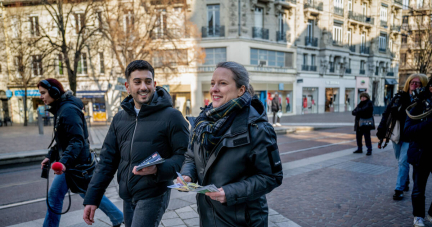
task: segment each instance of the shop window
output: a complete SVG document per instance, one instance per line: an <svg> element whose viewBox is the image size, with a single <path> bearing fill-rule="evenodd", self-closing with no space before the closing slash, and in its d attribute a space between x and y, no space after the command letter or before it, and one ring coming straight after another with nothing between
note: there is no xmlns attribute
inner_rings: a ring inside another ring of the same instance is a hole
<svg viewBox="0 0 432 227"><path fill-rule="evenodd" d="M206 56L205 60L204 65L216 65L221 62L225 62L226 60L226 49L225 47L223 48L206 48L205 50Z"/></svg>
<svg viewBox="0 0 432 227"><path fill-rule="evenodd" d="M301 103L298 105L299 111L297 112L304 114L314 113L318 113L318 102L317 104L318 96L318 88L312 87L303 87Z"/></svg>

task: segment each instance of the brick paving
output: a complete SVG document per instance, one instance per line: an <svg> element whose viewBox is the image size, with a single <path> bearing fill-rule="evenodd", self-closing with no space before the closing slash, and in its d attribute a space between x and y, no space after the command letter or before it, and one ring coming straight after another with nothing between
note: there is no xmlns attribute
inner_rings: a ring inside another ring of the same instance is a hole
<svg viewBox="0 0 432 227"><path fill-rule="evenodd" d="M286 163L283 167L291 165L292 169L285 169L283 184L268 195L269 206L296 223L302 226L352 226L356 227L367 226L412 226L413 216L410 196L412 189L412 182L409 192L405 192L405 198L401 201L392 200L397 174L397 162L392 149L388 148L383 151L377 151L371 156L351 154L318 162L304 163L297 168L294 163ZM432 201L432 182L430 179L427 186L426 201L426 211ZM356 163L357 168L345 164ZM426 226L431 227L432 223L426 223ZM374 173L370 168L376 168ZM346 150L347 154L352 151Z"/></svg>

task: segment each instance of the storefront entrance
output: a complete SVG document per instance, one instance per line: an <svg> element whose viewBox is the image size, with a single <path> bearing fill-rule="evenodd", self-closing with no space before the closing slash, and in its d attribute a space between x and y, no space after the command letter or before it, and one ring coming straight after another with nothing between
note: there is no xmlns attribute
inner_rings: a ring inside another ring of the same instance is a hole
<svg viewBox="0 0 432 227"><path fill-rule="evenodd" d="M317 113L318 113L318 102L317 104L318 96L318 88L312 87L303 87L302 100L300 108L302 110L300 111L302 114Z"/></svg>

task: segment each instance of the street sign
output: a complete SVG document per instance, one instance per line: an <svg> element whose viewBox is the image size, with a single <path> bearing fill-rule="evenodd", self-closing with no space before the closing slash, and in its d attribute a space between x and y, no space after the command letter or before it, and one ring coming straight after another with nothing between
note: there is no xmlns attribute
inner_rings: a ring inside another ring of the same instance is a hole
<svg viewBox="0 0 432 227"><path fill-rule="evenodd" d="M127 80L125 79L127 78L119 77L117 79L118 83L124 84Z"/></svg>
<svg viewBox="0 0 432 227"><path fill-rule="evenodd" d="M278 86L279 91L280 90L284 90L284 84L283 83L279 83Z"/></svg>
<svg viewBox="0 0 432 227"><path fill-rule="evenodd" d="M120 90L118 91L126 92L127 91L125 86L123 85L115 85L115 90Z"/></svg>

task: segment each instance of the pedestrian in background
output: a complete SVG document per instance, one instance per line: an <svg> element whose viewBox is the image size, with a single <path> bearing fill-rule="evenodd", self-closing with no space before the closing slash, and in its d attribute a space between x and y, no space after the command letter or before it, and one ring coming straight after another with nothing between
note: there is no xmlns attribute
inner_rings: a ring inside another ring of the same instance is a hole
<svg viewBox="0 0 432 227"><path fill-rule="evenodd" d="M373 105L370 99L369 94L364 92L360 94L360 98L361 102L357 106L352 112L355 117L355 122L354 131L356 131L357 150L352 153L362 153L362 137L364 136L367 149L366 155L372 155L372 149L370 133L371 130L375 129L375 126L373 116Z"/></svg>
<svg viewBox="0 0 432 227"><path fill-rule="evenodd" d="M393 198L395 200L402 200L404 196L402 191L409 191L409 164L407 160L407 154L409 146L409 139L403 135L403 132L407 116L406 111L407 107L412 104L412 93L414 90L427 84L427 77L423 74L413 74L408 77L405 83L403 90L396 94L391 100L383 114L377 130L377 134L378 139L383 140L386 135L388 128L387 123L390 117L400 122L399 123L399 140L397 143L392 141L395 156L398 161L398 173L395 191Z"/></svg>
<svg viewBox="0 0 432 227"><path fill-rule="evenodd" d="M280 122L280 118L281 117L277 116L277 112L278 113L280 109L280 105L279 96L277 92L275 92L274 97L271 102L271 108L273 115L273 126L281 126ZM276 119L277 117L277 121L276 123Z"/></svg>
<svg viewBox="0 0 432 227"><path fill-rule="evenodd" d="M172 107L172 100L170 95L165 89L156 86L154 69L148 62L141 60L135 60L128 65L125 72L126 80L125 86L130 95L121 103L123 110L114 116L101 151L101 158L89 186L84 202L85 207L83 217L86 223L90 225L94 222L94 213L100 202L102 196L117 170L117 178L119 185L119 194L123 201L123 210L126 227L157 227L169 203L171 190L166 187L171 185L180 170L184 160L184 155L187 149L189 135L188 124L180 112ZM137 171L135 167L157 151L165 159L164 163L147 167Z"/></svg>
<svg viewBox="0 0 432 227"><path fill-rule="evenodd" d="M406 138L410 140L410 143L408 151L408 161L413 167L413 188L411 197L412 201L414 220L414 227L421 227L425 226L424 222L425 216L425 194L428 177L432 172L432 147L430 143L431 139L432 125L432 119L430 103L432 102L432 80L431 78L426 86L425 92L422 92L418 97L414 97L417 104L410 112L406 120L404 132ZM426 219L427 221L432 222L432 203L430 204ZM417 116L424 113L427 116Z"/></svg>
<svg viewBox="0 0 432 227"><path fill-rule="evenodd" d="M71 91L65 92L61 83L55 79L48 79L40 81L37 85L41 95L40 97L44 104L50 106L49 110L54 116L54 131L56 140L56 144L50 149L48 154L41 164L42 167L49 162L57 161L62 164L62 171L55 171L55 176L48 193L48 204L55 212L48 208L43 225L45 227L59 226L61 215L56 213L61 213L64 198L67 192L72 185L68 185L67 180L68 169L72 169L79 164L87 164L92 162L92 156L89 150L88 133L85 119L82 110L84 106L81 100L73 96ZM102 195L100 208L110 219L114 226L120 226L123 221L123 213L106 197ZM84 194L80 192L80 196L84 198Z"/></svg>
<svg viewBox="0 0 432 227"><path fill-rule="evenodd" d="M189 147L181 173L187 182L196 182L200 185L214 184L220 191L203 194L197 194L197 203L201 227L232 226L249 226L264 227L268 226L268 208L265 195L281 184L283 177L282 168L274 129L268 122L265 109L260 100L253 96L253 90L249 83L249 75L244 66L234 62L222 62L217 65L212 78L210 91L212 102L208 107L203 110L197 118L190 118L192 131ZM277 96L272 100L278 100Z"/></svg>

